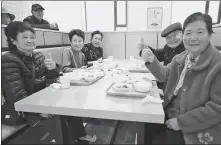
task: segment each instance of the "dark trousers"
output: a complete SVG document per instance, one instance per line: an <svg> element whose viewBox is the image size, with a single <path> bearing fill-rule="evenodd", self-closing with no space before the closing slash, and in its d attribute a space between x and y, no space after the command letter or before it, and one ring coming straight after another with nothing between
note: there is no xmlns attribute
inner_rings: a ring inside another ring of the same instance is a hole
<svg viewBox="0 0 221 145"><path fill-rule="evenodd" d="M86 136L85 128L84 128L82 119L81 117L65 116L61 116L61 119L63 123L62 124L63 130L64 128L63 135L64 136L66 137L64 138L68 138L68 142L71 143L72 143L77 139L81 137Z"/></svg>
<svg viewBox="0 0 221 145"><path fill-rule="evenodd" d="M145 144L151 145L152 144L185 144L185 143L182 132L181 131L177 131L166 128L166 126L165 124L161 124L147 123L149 124L145 124Z"/></svg>

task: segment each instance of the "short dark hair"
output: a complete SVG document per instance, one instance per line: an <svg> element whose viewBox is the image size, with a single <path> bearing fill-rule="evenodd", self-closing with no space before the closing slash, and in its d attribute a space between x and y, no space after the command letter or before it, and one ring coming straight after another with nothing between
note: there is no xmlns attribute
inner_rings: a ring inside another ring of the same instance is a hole
<svg viewBox="0 0 221 145"><path fill-rule="evenodd" d="M13 44L11 39L16 40L17 40L17 38L18 34L23 32L28 31L33 32L31 33L35 34L35 32L33 28L32 28L30 24L26 23L27 22L13 21L15 22L11 22L10 25L9 23L5 29L5 35L6 35L9 48L10 51L16 50L18 48Z"/></svg>
<svg viewBox="0 0 221 145"><path fill-rule="evenodd" d="M210 15L201 13L202 12L198 12L194 13L187 17L185 21L184 20L183 29L183 34L185 30L187 25L193 22L198 21L204 21L206 25L207 29L207 30L209 33L210 34L214 33L212 29L212 19Z"/></svg>
<svg viewBox="0 0 221 145"><path fill-rule="evenodd" d="M82 38L84 42L85 38L85 35L83 31L79 29L72 29L69 33L69 37L70 41L72 41L72 37L75 35L76 35Z"/></svg>
<svg viewBox="0 0 221 145"><path fill-rule="evenodd" d="M91 34L91 40L92 40L95 34L100 34L103 40L103 33L98 30L95 31L94 30Z"/></svg>

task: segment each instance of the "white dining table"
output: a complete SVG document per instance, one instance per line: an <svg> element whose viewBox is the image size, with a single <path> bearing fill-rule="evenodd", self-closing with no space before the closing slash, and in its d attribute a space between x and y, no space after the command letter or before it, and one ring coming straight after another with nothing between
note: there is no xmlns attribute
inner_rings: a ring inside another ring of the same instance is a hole
<svg viewBox="0 0 221 145"><path fill-rule="evenodd" d="M115 96L111 96L106 94L107 88L115 81L121 79L121 77L117 77L112 75L112 71L108 71L104 77L93 84L88 86L72 86L67 89L55 89L51 87L48 87L25 98L15 103L15 110L18 111L40 113L46 113L51 114L72 116L85 117L116 120L130 121L144 123L156 123L163 124L165 115L162 104L147 103L143 104L141 100L142 98L133 97ZM117 62L119 68L126 68L128 69L134 65L136 61L115 59L113 61ZM155 81L155 77L150 73L129 73L130 76L139 78L145 77ZM155 84L155 91L156 93L155 97L159 97L157 86ZM137 60L136 63L145 63L140 60Z"/></svg>

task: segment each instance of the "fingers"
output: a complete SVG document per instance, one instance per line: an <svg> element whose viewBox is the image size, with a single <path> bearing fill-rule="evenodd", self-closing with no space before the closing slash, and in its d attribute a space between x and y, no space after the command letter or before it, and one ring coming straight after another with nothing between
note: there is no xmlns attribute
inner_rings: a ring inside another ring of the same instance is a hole
<svg viewBox="0 0 221 145"><path fill-rule="evenodd" d="M152 51L148 48L146 49L144 49L142 53L145 57L152 56L153 55Z"/></svg>
<svg viewBox="0 0 221 145"><path fill-rule="evenodd" d="M87 66L83 66L80 68L85 69L87 68Z"/></svg>

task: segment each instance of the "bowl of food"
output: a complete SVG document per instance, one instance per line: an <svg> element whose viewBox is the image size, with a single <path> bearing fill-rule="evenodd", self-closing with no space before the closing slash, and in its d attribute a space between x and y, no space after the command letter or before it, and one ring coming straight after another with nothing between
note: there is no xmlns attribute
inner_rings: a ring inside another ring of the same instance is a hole
<svg viewBox="0 0 221 145"><path fill-rule="evenodd" d="M144 80L142 79L133 83L133 87L135 91L143 93L146 93L150 91L152 87L152 81L150 80Z"/></svg>
<svg viewBox="0 0 221 145"><path fill-rule="evenodd" d="M127 92L131 90L132 86L131 84L123 83L118 83L114 84L112 88L114 88L112 89L118 92Z"/></svg>

